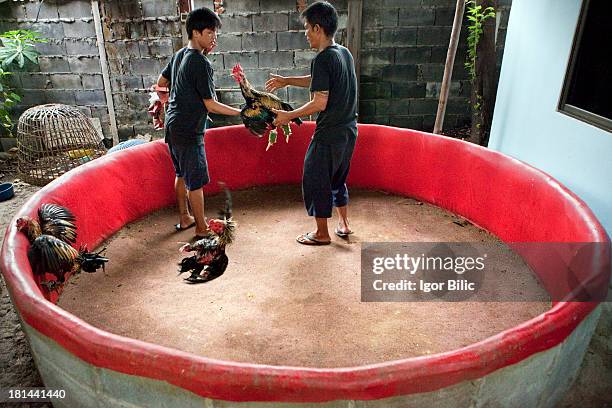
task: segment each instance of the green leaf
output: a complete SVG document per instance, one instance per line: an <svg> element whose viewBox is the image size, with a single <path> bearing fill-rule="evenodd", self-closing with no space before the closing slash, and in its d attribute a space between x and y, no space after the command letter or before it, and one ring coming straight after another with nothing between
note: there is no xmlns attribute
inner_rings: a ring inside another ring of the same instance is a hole
<svg viewBox="0 0 612 408"><path fill-rule="evenodd" d="M15 63L21 68L25 65L26 58L36 64L36 59L39 54L34 45L36 43L45 41L38 33L27 30L15 30L3 33L0 37L2 44L0 47L0 61L3 67L8 67L10 64Z"/></svg>
<svg viewBox="0 0 612 408"><path fill-rule="evenodd" d="M27 59L36 64L37 62L38 53L26 50L26 51L23 52L23 54Z"/></svg>
<svg viewBox="0 0 612 408"><path fill-rule="evenodd" d="M18 54L12 54L7 58L2 61L2 65L6 67L8 67L12 61L16 58Z"/></svg>

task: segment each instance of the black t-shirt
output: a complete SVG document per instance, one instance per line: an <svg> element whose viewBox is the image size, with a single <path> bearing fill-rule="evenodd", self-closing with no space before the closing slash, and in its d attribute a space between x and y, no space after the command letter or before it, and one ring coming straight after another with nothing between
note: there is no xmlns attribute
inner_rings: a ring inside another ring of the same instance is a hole
<svg viewBox="0 0 612 408"><path fill-rule="evenodd" d="M341 131L348 128L352 129L356 128L357 108L357 83L353 58L349 50L341 45L334 44L321 51L311 62L311 83L310 92L329 91L327 106L325 110L319 113L316 121L317 125L315 130L314 139L318 141L331 144L346 141L346 132Z"/></svg>
<svg viewBox="0 0 612 408"><path fill-rule="evenodd" d="M166 114L165 124L166 130L166 142L178 144L197 144L202 143L208 112L202 99L214 99L215 89L213 78L213 71L210 61L198 50L185 47L178 51L172 58L161 74L170 81L170 89L169 102Z"/></svg>

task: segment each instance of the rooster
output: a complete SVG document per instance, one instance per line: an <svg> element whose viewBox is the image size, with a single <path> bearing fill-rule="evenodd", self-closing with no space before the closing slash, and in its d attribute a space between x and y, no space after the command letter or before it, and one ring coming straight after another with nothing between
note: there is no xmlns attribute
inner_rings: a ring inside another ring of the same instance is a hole
<svg viewBox="0 0 612 408"><path fill-rule="evenodd" d="M150 95L149 101L148 114L153 117L154 129L156 130L160 130L164 128L165 114L165 108L167 107L169 98L169 88L154 85L149 89L151 90Z"/></svg>
<svg viewBox="0 0 612 408"><path fill-rule="evenodd" d="M292 111L294 107L280 100L277 96L270 93L255 90L248 81L244 73L240 64L236 64L232 71L232 76L239 85L243 96L246 100L246 104L241 111L241 117L246 128L253 134L259 137L263 136L269 131L267 151L277 141L277 131L273 123L277 114L272 112L271 108L279 110ZM282 127L287 143L291 134L291 127L283 124ZM303 123L300 118L296 118L291 121L299 125Z"/></svg>
<svg viewBox="0 0 612 408"><path fill-rule="evenodd" d="M236 223L232 217L232 211L231 194L225 187L226 201L225 209L219 212L219 218L209 220L208 224L210 231L206 236L196 241L192 244L187 243L180 248L180 252L184 253L195 252L195 255L183 259L179 264L179 275L185 272L189 272L192 274L184 280L190 283L201 283L210 281L222 275L227 267L228 263L228 258L225 252L225 247L233 242L236 227Z"/></svg>
<svg viewBox="0 0 612 408"><path fill-rule="evenodd" d="M28 251L28 256L34 275L44 277L46 271L56 276L56 281L42 281L41 285L46 287L50 292L63 284L65 280L64 274L68 272L77 273L81 271L94 272L101 267L103 268L108 259L100 255L104 250L94 253L88 252L85 245L78 250L72 247L76 240L77 235L74 215L67 208L54 204L43 204L38 211L39 222L27 216L17 218L16 225L18 230L26 235L31 245Z"/></svg>

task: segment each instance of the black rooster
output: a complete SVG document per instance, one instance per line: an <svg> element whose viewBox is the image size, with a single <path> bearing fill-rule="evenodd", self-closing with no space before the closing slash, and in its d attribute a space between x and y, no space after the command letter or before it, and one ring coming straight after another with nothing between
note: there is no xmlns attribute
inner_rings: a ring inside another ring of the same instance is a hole
<svg viewBox="0 0 612 408"><path fill-rule="evenodd" d="M233 242L236 224L232 217L232 211L231 194L225 187L226 201L225 209L219 212L219 219L212 219L207 222L210 230L208 235L192 244L187 243L181 247L180 251L185 253L190 252L195 252L196 254L190 257L184 258L179 264L179 274L190 271L191 275L184 280L189 283L203 283L214 279L222 275L226 269L228 264L228 258L225 252L225 247Z"/></svg>
<svg viewBox="0 0 612 408"><path fill-rule="evenodd" d="M276 95L269 93L255 90L248 81L240 65L236 64L232 71L232 75L240 87L242 94L246 101L246 103L241 112L241 117L246 128L253 134L259 137L263 136L269 131L267 151L277 141L277 131L273 123L276 117L275 113L271 111L271 108L279 110L292 111L294 107L280 100ZM282 127L287 143L292 132L290 125L283 125ZM291 121L299 125L303 123L299 117Z"/></svg>
<svg viewBox="0 0 612 408"><path fill-rule="evenodd" d="M43 204L38 211L39 222L27 216L21 217L16 221L17 229L25 234L32 245L28 251L28 257L34 274L43 277L47 271L56 276L57 281L42 281L41 285L45 286L50 292L63 284L65 280L65 273L70 272L77 273L81 271L94 272L101 267L103 268L108 259L100 255L104 249L96 253L88 252L86 247L82 246L78 251L71 246L76 242L77 235L74 216L67 208L54 204Z"/></svg>

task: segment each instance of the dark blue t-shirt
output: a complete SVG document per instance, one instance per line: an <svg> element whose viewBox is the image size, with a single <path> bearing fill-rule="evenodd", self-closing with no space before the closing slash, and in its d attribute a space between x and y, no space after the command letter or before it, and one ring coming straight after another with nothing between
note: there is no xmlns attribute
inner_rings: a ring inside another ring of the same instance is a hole
<svg viewBox="0 0 612 408"><path fill-rule="evenodd" d="M215 95L215 88L213 78L213 71L210 61L198 50L185 47L178 51L172 58L161 74L170 81L170 87L169 102L165 117L166 137L166 142L177 144L199 144L203 142L203 136L208 112L204 104L203 99L213 99Z"/></svg>
<svg viewBox="0 0 612 408"><path fill-rule="evenodd" d="M341 45L334 44L319 52L311 64L311 83L310 92L329 91L327 106L325 110L319 113L316 122L316 129L314 135L314 139L320 142L332 144L346 141L346 132L341 131L348 128L356 130L357 108L357 83L353 58L349 50Z"/></svg>

